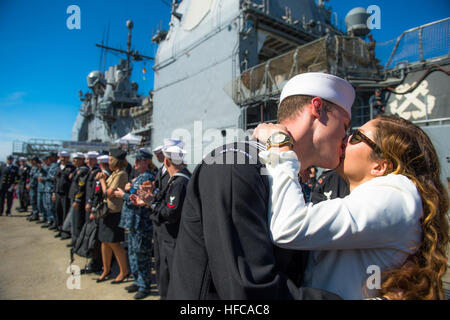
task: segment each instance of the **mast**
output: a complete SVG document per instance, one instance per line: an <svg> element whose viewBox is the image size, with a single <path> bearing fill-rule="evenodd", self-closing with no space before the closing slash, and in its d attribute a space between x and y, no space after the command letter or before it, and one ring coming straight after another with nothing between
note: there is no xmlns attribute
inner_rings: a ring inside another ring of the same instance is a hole
<svg viewBox="0 0 450 320"><path fill-rule="evenodd" d="M106 46L102 44L96 44L96 46L103 49L112 51L124 54L126 54L127 58L127 62L128 76L130 76L131 72L131 59L134 61L150 60L154 60L154 58L153 57L149 57L141 54L136 50L136 51L131 50L131 46L133 22L129 19L126 23L126 25L129 31L128 36L127 47L127 51L123 50ZM109 26L108 28L108 34L109 32Z"/></svg>

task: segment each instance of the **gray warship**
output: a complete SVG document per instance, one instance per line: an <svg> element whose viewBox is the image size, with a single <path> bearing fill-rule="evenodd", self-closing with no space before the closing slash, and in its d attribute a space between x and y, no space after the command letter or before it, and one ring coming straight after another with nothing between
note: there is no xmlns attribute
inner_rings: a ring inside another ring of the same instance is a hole
<svg viewBox="0 0 450 320"><path fill-rule="evenodd" d="M449 75L450 63L450 18L437 21L406 31L397 38L386 66L381 65L375 54L377 45L366 22L369 16L365 8L355 8L346 15L346 31L339 30L331 8L323 1L301 0L173 0L169 30L157 30L151 40L159 45L154 61L154 89L149 97L138 95L137 84L130 82L133 61L139 61L140 55L130 49L131 27L127 51L122 52L128 58L104 72L94 71L88 74L89 93L80 94L82 105L73 128L72 140L82 142L112 142L130 132L143 138L141 145L152 148L163 143L164 137L180 138L185 141L188 154L187 161L191 168L208 152L218 145L241 138L235 133L253 128L260 122L276 122L277 101L282 88L289 78L298 73L314 71L338 75L350 81L358 94L352 109L352 126L357 127L372 118L373 112L368 102L375 89L382 89L386 103L386 113L395 113L422 126L432 138L438 152L442 166L442 179L447 184L450 174L450 143Z"/></svg>
<svg viewBox="0 0 450 320"><path fill-rule="evenodd" d="M126 51L109 47L102 44L97 44L101 49L125 55L127 59L121 59L118 65L110 66L106 73L98 70L90 72L87 77L87 84L90 90L84 94L80 89L79 93L82 104L72 131L72 140L84 142L112 142L132 131L138 132L146 138L151 125L152 97L138 95L138 83L130 81L133 61L150 60L154 58L142 55L137 51L131 50L131 42L133 23L130 19L126 24L129 31Z"/></svg>

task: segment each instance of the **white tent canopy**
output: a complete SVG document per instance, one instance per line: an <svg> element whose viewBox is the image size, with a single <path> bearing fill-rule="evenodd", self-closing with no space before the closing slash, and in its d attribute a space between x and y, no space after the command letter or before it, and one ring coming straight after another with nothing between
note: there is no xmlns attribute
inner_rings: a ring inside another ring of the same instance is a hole
<svg viewBox="0 0 450 320"><path fill-rule="evenodd" d="M142 137L140 136L136 136L130 133L128 133L128 134L116 140L115 139L115 143L127 144L131 144L136 145L140 143L142 139Z"/></svg>

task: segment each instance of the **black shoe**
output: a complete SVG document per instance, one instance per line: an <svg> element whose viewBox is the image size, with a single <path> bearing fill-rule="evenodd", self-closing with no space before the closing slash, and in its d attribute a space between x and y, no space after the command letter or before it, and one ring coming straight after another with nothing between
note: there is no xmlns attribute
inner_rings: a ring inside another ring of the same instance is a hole
<svg viewBox="0 0 450 320"><path fill-rule="evenodd" d="M53 225L49 227L49 230L57 230L58 228L54 225Z"/></svg>
<svg viewBox="0 0 450 320"><path fill-rule="evenodd" d="M16 211L21 213L27 211L25 209L21 208L17 209L16 210Z"/></svg>
<svg viewBox="0 0 450 320"><path fill-rule="evenodd" d="M95 272L91 269L87 268L80 270L80 275L86 274L90 274Z"/></svg>
<svg viewBox="0 0 450 320"><path fill-rule="evenodd" d="M111 270L104 278L100 278L96 279L97 284L98 283L103 282L109 280L109 276L111 272Z"/></svg>
<svg viewBox="0 0 450 320"><path fill-rule="evenodd" d="M61 237L61 241L62 240L70 239L72 237L67 235L62 235Z"/></svg>
<svg viewBox="0 0 450 320"><path fill-rule="evenodd" d="M37 221L40 219L36 217L31 217L29 220L30 222Z"/></svg>
<svg viewBox="0 0 450 320"><path fill-rule="evenodd" d="M56 238L61 237L61 232L58 232L54 237Z"/></svg>
<svg viewBox="0 0 450 320"><path fill-rule="evenodd" d="M125 290L129 291L127 292L130 293L136 292L140 289L139 288L136 284L132 284L132 285L125 287Z"/></svg>
<svg viewBox="0 0 450 320"><path fill-rule="evenodd" d="M38 224L47 223L47 220L38 220L36 223Z"/></svg>
<svg viewBox="0 0 450 320"><path fill-rule="evenodd" d="M90 274L94 273L96 274L102 271L101 269L92 268L88 266L84 269L80 270L80 274Z"/></svg>
<svg viewBox="0 0 450 320"><path fill-rule="evenodd" d="M151 294L148 292L146 292L138 291L134 297L134 299L139 300L137 299L142 299L147 297Z"/></svg>
<svg viewBox="0 0 450 320"><path fill-rule="evenodd" d="M122 283L129 278L130 274L129 273L120 280L114 280L110 283L113 284L118 284Z"/></svg>
<svg viewBox="0 0 450 320"><path fill-rule="evenodd" d="M48 223L46 223L42 225L41 228L49 228L50 224Z"/></svg>
<svg viewBox="0 0 450 320"><path fill-rule="evenodd" d="M65 246L70 248L74 246L74 244L70 243L71 244L68 244Z"/></svg>

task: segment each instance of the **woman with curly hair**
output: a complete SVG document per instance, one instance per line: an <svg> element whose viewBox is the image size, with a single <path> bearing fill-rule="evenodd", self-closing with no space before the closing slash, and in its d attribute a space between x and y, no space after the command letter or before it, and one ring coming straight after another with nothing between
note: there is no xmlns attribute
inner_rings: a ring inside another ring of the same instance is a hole
<svg viewBox="0 0 450 320"><path fill-rule="evenodd" d="M382 115L368 122L349 136L343 157L337 170L349 182L351 194L344 198L325 201L315 205L305 203L297 177L301 165L290 146L261 152L260 156L267 168L272 189L269 223L274 244L285 248L311 251L303 285L335 292L345 299L360 299L379 296L388 299L443 299L442 278L446 271L446 250L449 229L447 214L449 203L447 191L440 180L440 167L436 152L431 141L424 131L409 121L393 116ZM289 133L288 128L281 125L261 124L255 132L257 138L263 140L275 132ZM380 281L373 281L372 270L379 270L381 274Z"/></svg>

